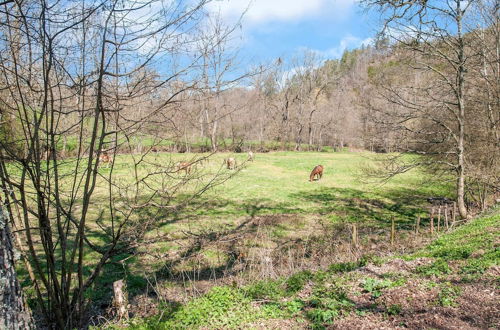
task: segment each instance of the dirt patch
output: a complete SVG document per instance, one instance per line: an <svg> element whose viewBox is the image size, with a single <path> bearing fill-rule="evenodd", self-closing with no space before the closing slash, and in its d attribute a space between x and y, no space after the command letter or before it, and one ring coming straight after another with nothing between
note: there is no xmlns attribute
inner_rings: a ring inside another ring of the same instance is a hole
<svg viewBox="0 0 500 330"><path fill-rule="evenodd" d="M446 307L438 306L437 301L440 287L430 287L424 283L419 283L415 281L399 287L388 290L378 299L372 299L369 294L365 294L350 296L358 310L365 311L360 315L353 313L349 316L335 322L329 329L450 329L497 329L500 325L500 309L499 292L493 286L477 284L460 285L461 295L457 298L455 307ZM390 315L396 311L396 315Z"/></svg>
<svg viewBox="0 0 500 330"><path fill-rule="evenodd" d="M481 329L490 328L494 328L498 329L500 325L500 291L494 285L475 283L460 286L462 291L461 295L456 299L460 309L454 309L457 313L456 317L470 325Z"/></svg>
<svg viewBox="0 0 500 330"><path fill-rule="evenodd" d="M360 272L369 275L375 275L380 277L384 274L390 273L399 274L406 274L414 272L416 268L423 265L427 265L431 264L433 260L429 258L418 258L418 259L407 261L400 259L394 259L387 262L379 266L371 264L364 267L358 270Z"/></svg>
<svg viewBox="0 0 500 330"><path fill-rule="evenodd" d="M274 329L308 329L310 328L307 323L300 323L293 319L271 319L267 320L261 320L257 322L248 325L244 327L247 329L257 329L261 330Z"/></svg>
<svg viewBox="0 0 500 330"><path fill-rule="evenodd" d="M492 266L485 272L485 276L487 277L498 278L496 279L500 278L500 266Z"/></svg>
<svg viewBox="0 0 500 330"><path fill-rule="evenodd" d="M257 216L252 219L252 225L257 226L271 226L283 223L293 223L291 224L297 223L300 221L300 217L296 215L292 214L271 214L269 215L265 215Z"/></svg>
<svg viewBox="0 0 500 330"><path fill-rule="evenodd" d="M384 329L405 329L405 326L399 326L397 322L393 319L389 319L380 314L368 313L362 316L352 315L346 318L337 321L332 325L327 327L327 329L335 329L342 330L346 329L353 330L361 330Z"/></svg>
<svg viewBox="0 0 500 330"><path fill-rule="evenodd" d="M430 288L426 282L408 281L404 286L393 288L386 291L377 301L383 307L384 311L390 310L392 307L396 306L403 313L417 313L428 310L431 305L436 301L439 291L437 287Z"/></svg>

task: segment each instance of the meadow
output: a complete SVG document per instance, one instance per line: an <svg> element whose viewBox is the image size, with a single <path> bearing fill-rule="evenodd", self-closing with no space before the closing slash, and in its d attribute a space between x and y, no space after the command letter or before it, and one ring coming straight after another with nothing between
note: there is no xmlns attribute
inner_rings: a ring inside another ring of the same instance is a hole
<svg viewBox="0 0 500 330"><path fill-rule="evenodd" d="M431 238L425 232L415 238L413 234L416 217L422 216L421 228L427 226L427 197L446 196L450 188L430 180L426 174L418 171L408 172L383 183L364 174L364 168L377 166L377 155L366 152L276 152L255 154L255 161L247 161L247 154L218 153L199 163L189 174L172 168L175 163L205 157L209 154L167 153L150 154L134 168L134 155L124 154L116 156L112 173L123 186L134 184L133 175L145 176L152 170L148 164L163 164L171 170L168 176L168 184L179 187L172 195L173 203L181 201L218 175L224 178L221 182L180 208L157 210L153 207L141 211L133 221L145 221L150 218L157 222L145 236L143 241L128 252L114 256L88 294L95 303L97 315L110 306L113 282L119 279L126 279L134 315L151 315L157 313L158 301L169 304L182 303L216 285L249 283L258 278L277 278L290 275L300 271L323 269L336 262L352 262L365 255L378 256L418 249ZM109 212L107 178L112 169L104 166L99 168L100 177L94 194L87 228L90 240L96 244L107 243L101 229L106 225ZM325 168L322 180L309 182L309 172L319 163ZM99 255L89 250L85 255L87 275L92 270ZM388 239L392 219L396 222L397 240L391 245ZM227 170L223 161L228 157L235 157L238 165L236 170ZM351 243L353 223L357 225L359 244L354 247ZM75 160L67 159L60 171L68 171ZM162 184L153 180L148 183L148 189L159 189ZM26 275L21 269L25 287L29 285Z"/></svg>
<svg viewBox="0 0 500 330"><path fill-rule="evenodd" d="M168 297L169 301L182 301L217 284L234 282L245 283L256 277L279 277L305 269L319 269L332 263L354 260L367 253L375 255L400 252L420 246L428 237L424 234L417 239L407 239L412 233L417 216L422 215L422 226L426 227L427 207L426 197L447 195L448 187L429 181L425 174L417 171L406 173L384 183L365 176L363 169L376 164L377 154L342 152L335 153L293 152L257 153L254 162L248 162L246 153L236 154L220 153L210 156L209 161L199 165L189 175L182 171L171 174L172 185L191 178L176 194L178 199L193 192L217 173L232 175L224 182L212 188L180 209L161 213L157 227L145 236L151 242L139 245L130 253L115 256L93 288L89 297L105 306L110 302L112 281L126 278L132 300L151 295ZM105 178L111 170L105 166L98 169L102 177L95 192L91 213L103 223L107 208ZM133 155L118 155L115 160L114 175L124 181L130 180L134 168L130 165ZM160 153L148 156L157 163L172 164L208 155ZM323 179L309 183L309 172L318 163L325 167ZM395 220L398 233L397 245L390 245L388 241L391 218ZM89 223L90 237L95 243L104 240L96 223ZM354 250L350 243L353 223L358 225L360 244ZM222 163L226 157L236 157L238 167L236 171L227 170ZM86 258L90 270L98 254L88 251ZM147 160L136 170L147 172ZM146 217L154 214L152 210L140 215Z"/></svg>
<svg viewBox="0 0 500 330"><path fill-rule="evenodd" d="M375 166L377 155L366 153L311 153L281 152L258 154L254 162L245 162L246 154L218 154L199 171L217 172L226 157L235 156L243 166L237 174L225 183L209 191L186 208L171 216L171 220L160 228L171 240L138 249L137 255L119 266L107 268L108 275L101 287L110 287L112 280L126 277L132 304L130 321L96 323L99 328L168 329L199 328L344 328L357 324L365 328L396 327L407 325L411 328L430 326L437 328L450 324L458 324L485 327L495 324L495 298L488 296L477 296L478 286L494 290L495 267L498 263L497 235L498 231L498 208L450 232L429 234L428 203L426 199L431 196L447 196L448 187L434 183L422 172L409 172L383 184L364 175L366 166ZM308 182L309 171L317 164L325 165L323 180ZM356 247L351 243L352 227L355 223L359 231L360 241ZM396 222L396 238L393 244L389 241L391 218ZM421 215L420 233L414 233L415 219ZM175 155L175 160L183 160L195 155ZM477 298L485 308L480 310L474 306ZM426 313L418 312L423 303Z"/></svg>

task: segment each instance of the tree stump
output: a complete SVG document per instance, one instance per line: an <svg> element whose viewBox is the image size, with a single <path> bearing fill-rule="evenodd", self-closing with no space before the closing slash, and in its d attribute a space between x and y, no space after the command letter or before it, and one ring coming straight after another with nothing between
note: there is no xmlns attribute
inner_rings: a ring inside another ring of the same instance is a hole
<svg viewBox="0 0 500 330"><path fill-rule="evenodd" d="M118 280L113 283L114 300L113 304L116 310L117 316L120 320L124 318L128 320L128 297L125 280Z"/></svg>

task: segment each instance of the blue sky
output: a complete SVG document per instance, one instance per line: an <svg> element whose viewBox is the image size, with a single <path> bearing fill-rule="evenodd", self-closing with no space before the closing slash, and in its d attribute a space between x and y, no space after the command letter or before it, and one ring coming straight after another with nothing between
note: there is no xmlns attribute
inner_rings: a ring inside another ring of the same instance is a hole
<svg viewBox="0 0 500 330"><path fill-rule="evenodd" d="M306 49L317 51L324 59L340 57L346 48L351 49L369 43L376 33L377 21L376 17L370 16L356 4L356 0L218 0L211 4L211 10L220 12L224 19L229 23L235 21L248 6L248 10L243 19L241 34L238 42L245 61L256 63L265 62L281 57L288 58Z"/></svg>

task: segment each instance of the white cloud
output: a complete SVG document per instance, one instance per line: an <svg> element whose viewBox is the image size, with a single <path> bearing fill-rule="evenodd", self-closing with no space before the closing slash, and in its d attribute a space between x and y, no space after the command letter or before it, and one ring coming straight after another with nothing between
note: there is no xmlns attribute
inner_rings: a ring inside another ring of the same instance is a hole
<svg viewBox="0 0 500 330"><path fill-rule="evenodd" d="M238 18L244 11L248 9L244 17L246 22L250 24L254 24L265 23L273 21L286 21L299 20L306 17L310 17L324 14L326 11L339 13L344 12L350 8L355 2L355 0L221 0L210 3L210 9L213 11L220 11L223 17L228 18Z"/></svg>
<svg viewBox="0 0 500 330"><path fill-rule="evenodd" d="M362 39L351 35L347 35L341 39L338 45L332 48L325 50L311 50L315 52L326 58L340 58L346 49L351 49L358 48L362 46L367 46L373 44L374 40L373 38Z"/></svg>

